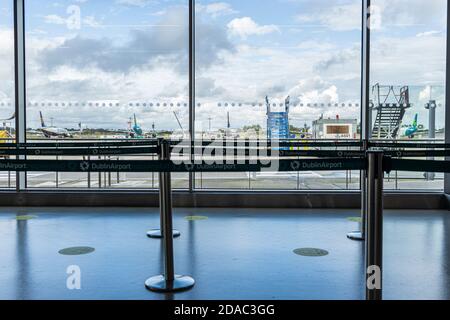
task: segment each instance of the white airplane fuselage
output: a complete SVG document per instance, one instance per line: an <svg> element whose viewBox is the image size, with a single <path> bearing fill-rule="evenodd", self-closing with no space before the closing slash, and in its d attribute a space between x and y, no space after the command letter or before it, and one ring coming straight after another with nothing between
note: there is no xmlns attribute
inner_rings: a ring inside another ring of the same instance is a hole
<svg viewBox="0 0 450 320"><path fill-rule="evenodd" d="M72 137L72 136L67 129L54 127L45 127L40 129L46 138L68 138Z"/></svg>

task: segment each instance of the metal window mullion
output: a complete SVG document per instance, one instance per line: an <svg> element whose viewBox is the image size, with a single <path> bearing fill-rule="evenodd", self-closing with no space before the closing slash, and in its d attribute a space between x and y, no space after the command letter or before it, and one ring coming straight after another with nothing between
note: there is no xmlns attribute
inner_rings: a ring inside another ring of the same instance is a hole
<svg viewBox="0 0 450 320"><path fill-rule="evenodd" d="M191 141L195 141L195 76L195 0L189 0L189 133ZM193 173L189 173L189 192L193 192L195 187L195 176ZM191 162L195 161L194 160L194 156L191 151L190 158Z"/></svg>
<svg viewBox="0 0 450 320"><path fill-rule="evenodd" d="M16 143L26 143L26 81L25 58L25 0L14 0L14 43L15 51L14 49L15 75L15 96L16 134ZM16 184L16 190L19 191L26 189L26 172L17 173ZM22 155L17 157L20 159L26 159L26 156Z"/></svg>
<svg viewBox="0 0 450 320"><path fill-rule="evenodd" d="M363 0L362 25L362 45L361 68L361 141L367 141L371 138L369 137L371 123L369 123L370 118L369 114L371 111L369 110L370 104L370 24L370 12L371 0Z"/></svg>
<svg viewBox="0 0 450 320"><path fill-rule="evenodd" d="M369 110L370 104L370 30L370 12L371 0L363 0L362 25L362 44L361 85L361 138L363 145L363 151L367 152L367 148L370 137L369 135L370 129L370 117L369 113L372 112ZM361 189L361 194L362 202L361 200L362 222L361 226L363 234L365 233L366 202L367 186L366 176L367 172L362 170L360 179L361 183L360 187Z"/></svg>
<svg viewBox="0 0 450 320"><path fill-rule="evenodd" d="M362 151L367 152L368 148L368 142L370 138L369 133L370 132L369 127L370 81L370 10L371 0L362 0L361 25L361 103L361 135L360 139L362 143ZM361 169L360 174L361 213L361 222L359 231L349 233L347 237L353 240L365 240L367 204L367 178L366 180L367 171Z"/></svg>
<svg viewBox="0 0 450 320"><path fill-rule="evenodd" d="M450 42L450 30L449 26L450 20L450 6L447 1L447 34L446 65L446 81L445 85L446 89L446 94L445 101L446 99L445 108L445 142L450 144L450 109L449 105L450 97ZM444 184L445 193L450 195L450 174L446 174ZM450 160L449 156L446 160Z"/></svg>

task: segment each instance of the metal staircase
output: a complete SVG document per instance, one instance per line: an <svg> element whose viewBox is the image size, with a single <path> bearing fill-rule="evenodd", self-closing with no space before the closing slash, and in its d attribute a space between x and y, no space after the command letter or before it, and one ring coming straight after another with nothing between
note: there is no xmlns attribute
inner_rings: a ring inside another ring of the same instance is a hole
<svg viewBox="0 0 450 320"><path fill-rule="evenodd" d="M411 107L409 100L409 87L402 87L397 91L394 86L381 86L378 84L373 87L374 101L371 106L371 113L376 109L377 113L374 123L374 126L372 132L372 138L380 140L383 139L396 139L400 130L403 118L407 109Z"/></svg>

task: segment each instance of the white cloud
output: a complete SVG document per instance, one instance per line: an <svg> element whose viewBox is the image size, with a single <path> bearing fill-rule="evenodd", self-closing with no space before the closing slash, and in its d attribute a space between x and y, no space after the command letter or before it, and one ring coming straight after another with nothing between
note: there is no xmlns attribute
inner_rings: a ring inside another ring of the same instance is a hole
<svg viewBox="0 0 450 320"><path fill-rule="evenodd" d="M153 2L154 1L148 0L116 0L116 3L119 4L129 6L145 7Z"/></svg>
<svg viewBox="0 0 450 320"><path fill-rule="evenodd" d="M445 2L441 0L431 0L427 1L419 0L379 0L372 2L372 29L377 30L390 31L392 27L405 27L429 25L433 23L438 24L444 23L446 17ZM349 3L330 5L328 1L322 1L318 0L316 8L308 12L303 12L295 16L296 21L301 24L313 24L333 30L338 31L360 30L361 26L361 3L356 1ZM433 17L431 23L429 17ZM290 0L294 2L300 0Z"/></svg>
<svg viewBox="0 0 450 320"><path fill-rule="evenodd" d="M424 37L420 37L412 36L399 38L378 36L373 38L372 48L372 73L371 77L373 81L387 84L412 85L442 84L445 83L446 49L446 41L445 36Z"/></svg>
<svg viewBox="0 0 450 320"><path fill-rule="evenodd" d="M57 15L52 14L54 15L50 15L44 16L44 22L48 24L63 25L70 26L71 22L71 18L69 17L65 18ZM95 28L101 27L102 23L99 21L93 16L87 16L82 18L82 25Z"/></svg>
<svg viewBox="0 0 450 320"><path fill-rule="evenodd" d="M102 23L99 21L93 16L87 16L82 19L82 23L90 27L97 28L102 26Z"/></svg>
<svg viewBox="0 0 450 320"><path fill-rule="evenodd" d="M245 39L250 36L255 35L263 35L272 33L276 32L280 32L280 29L275 25L258 25L252 18L248 17L241 18L237 18L231 21L227 26L228 30L231 35L238 36L243 39Z"/></svg>
<svg viewBox="0 0 450 320"><path fill-rule="evenodd" d="M237 13L237 11L233 9L231 5L229 3L223 2L216 2L203 5L202 3L196 4L196 10L201 13L204 13L213 17L214 18L221 16L233 14Z"/></svg>
<svg viewBox="0 0 450 320"><path fill-rule="evenodd" d="M10 100L14 93L14 47L13 43L14 35L12 29L6 29L0 28L0 79L3 79L0 82L0 98L6 100L9 96ZM2 110L2 113L6 110Z"/></svg>
<svg viewBox="0 0 450 320"><path fill-rule="evenodd" d="M441 31L431 30L433 31L428 31L419 33L415 36L417 37L425 37L438 35L442 33Z"/></svg>
<svg viewBox="0 0 450 320"><path fill-rule="evenodd" d="M333 30L340 31L345 31L359 29L361 28L361 4L358 2L350 4L329 6L327 3L327 7L320 11L306 14L300 14L295 17L296 21L303 24L307 23L310 24L315 23Z"/></svg>
<svg viewBox="0 0 450 320"><path fill-rule="evenodd" d="M432 88L431 86L427 86L421 91L420 91L419 95L419 99L423 102L428 102L432 96Z"/></svg>
<svg viewBox="0 0 450 320"><path fill-rule="evenodd" d="M60 16L56 15L48 15L44 17L44 19L45 23L52 24L62 25L67 24L67 18L64 18Z"/></svg>
<svg viewBox="0 0 450 320"><path fill-rule="evenodd" d="M382 25L386 28L393 25L403 26L407 27L413 25L419 26L444 23L446 18L446 1L440 0L377 0L376 5L381 13Z"/></svg>

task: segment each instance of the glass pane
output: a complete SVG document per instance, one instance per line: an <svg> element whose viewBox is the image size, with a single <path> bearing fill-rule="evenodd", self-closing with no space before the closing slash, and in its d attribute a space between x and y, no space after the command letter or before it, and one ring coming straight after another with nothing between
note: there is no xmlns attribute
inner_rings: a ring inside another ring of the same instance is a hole
<svg viewBox="0 0 450 320"><path fill-rule="evenodd" d="M435 142L443 142L445 125L445 86L446 64L446 37L447 1L443 0L426 1L422 0L403 1L372 0L371 64L372 98L372 139L389 141L400 140L430 143ZM385 186L389 189L428 189L443 190L443 175L418 173L394 172L388 178Z"/></svg>
<svg viewBox="0 0 450 320"><path fill-rule="evenodd" d="M11 142L15 134L15 113L14 62L14 25L12 1L4 0L0 0L0 88L0 145L6 143ZM0 188L15 188L15 172L0 172Z"/></svg>
<svg viewBox="0 0 450 320"><path fill-rule="evenodd" d="M179 135L188 128L188 81L189 13L187 0L147 1L111 1L107 0L83 1L60 0L57 5L51 2L26 0L27 95L27 135L29 140L103 140L112 139L116 140L141 139ZM43 188L150 188L155 187L155 176L149 173L135 174L122 174L118 177L114 174L97 175L56 173L41 174L29 173L27 186ZM187 175L174 176L174 188L187 188ZM119 159L151 159L151 156L130 156Z"/></svg>
<svg viewBox="0 0 450 320"><path fill-rule="evenodd" d="M260 138L308 140L319 139L359 139L360 110L361 20L361 0L330 1L320 0L290 1L256 0L243 1L234 0L225 2L207 1L196 1L196 138L211 139L260 137ZM257 189L342 189L360 187L352 183L358 173L320 173L309 172L288 174L271 173L221 174L196 174L196 188Z"/></svg>

